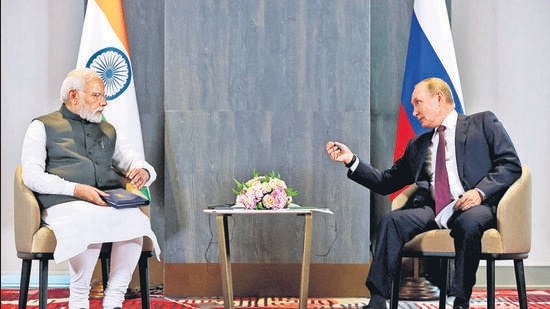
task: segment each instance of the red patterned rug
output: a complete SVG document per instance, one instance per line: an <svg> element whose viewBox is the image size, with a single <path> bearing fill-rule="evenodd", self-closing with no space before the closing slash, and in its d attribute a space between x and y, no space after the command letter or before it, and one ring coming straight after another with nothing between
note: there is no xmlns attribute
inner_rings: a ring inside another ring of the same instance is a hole
<svg viewBox="0 0 550 309"><path fill-rule="evenodd" d="M175 299L162 296L162 291L151 290L151 308L156 309L223 309L223 298L189 298ZM268 309L282 308L287 309L298 308L298 299L281 297L245 298L234 298L235 309L245 308ZM341 308L359 308L368 303L368 298L309 298L307 308L312 309ZM527 290L528 308L533 309L550 308L550 290ZM496 308L507 308L512 309L519 308L517 290L497 290L496 295ZM48 293L48 309L67 308L68 294L68 289L50 289ZM1 289L1 309L13 309L18 308L18 289ZM421 302L411 301L400 301L399 308L418 309L438 309L438 301L425 301ZM470 309L479 309L486 308L486 290L475 290L470 303ZM38 309L38 292L35 288L29 291L28 309ZM141 309L141 301L137 293L136 298L126 299L124 303L124 309ZM101 309L101 300L90 300L90 309Z"/></svg>

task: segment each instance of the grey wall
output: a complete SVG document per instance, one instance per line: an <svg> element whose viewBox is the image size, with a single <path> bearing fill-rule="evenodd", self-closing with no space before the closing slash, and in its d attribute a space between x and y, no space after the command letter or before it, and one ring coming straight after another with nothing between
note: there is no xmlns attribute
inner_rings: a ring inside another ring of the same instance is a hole
<svg viewBox="0 0 550 309"><path fill-rule="evenodd" d="M300 192L294 200L299 204L333 208L337 214L314 216L312 262L368 262L369 206L369 192L347 181L344 167L329 160L324 149L326 141L336 139L347 143L365 159L369 161L370 129L370 4L364 1L214 1L193 0L165 2L165 53L166 62L164 70L165 92L165 241L166 263L217 261L217 248L213 245L213 219L201 211L207 204L234 201L233 179L248 180L254 168L260 173L279 172L288 185ZM232 216L232 260L239 262L299 262L301 245L289 248L287 244L300 244L303 231L303 219L295 216L253 217Z"/></svg>
<svg viewBox="0 0 550 309"><path fill-rule="evenodd" d="M376 167L383 169L392 166L398 114L401 98L401 91L403 79L413 5L413 1L372 1L371 43L370 47L372 60L371 65L371 145L377 145L370 148L371 164ZM371 243L375 244L376 230L380 218L391 210L391 203L388 197L372 193L370 213L371 219L371 228L370 233Z"/></svg>
<svg viewBox="0 0 550 309"><path fill-rule="evenodd" d="M165 215L164 190L164 101L164 76L163 72L164 60L164 1L124 1L125 18L133 68L134 79L140 116L145 155L146 159L154 166L157 172L157 179L150 188L152 202L151 213L152 224L161 248L164 248L164 234L165 226L164 219Z"/></svg>

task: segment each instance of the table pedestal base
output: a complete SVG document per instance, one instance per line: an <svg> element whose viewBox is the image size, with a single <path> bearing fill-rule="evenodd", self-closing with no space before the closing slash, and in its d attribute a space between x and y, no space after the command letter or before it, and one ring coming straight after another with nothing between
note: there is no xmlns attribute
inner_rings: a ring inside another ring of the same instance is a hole
<svg viewBox="0 0 550 309"><path fill-rule="evenodd" d="M232 279L230 258L229 233L227 221L227 217L232 214L221 213L216 216L219 250L219 254L224 302L224 309L234 309ZM310 259L311 249L312 227L312 213L301 213L297 215L304 216L305 220L304 227L304 237L302 263L299 306L299 309L307 309L308 290L309 282Z"/></svg>

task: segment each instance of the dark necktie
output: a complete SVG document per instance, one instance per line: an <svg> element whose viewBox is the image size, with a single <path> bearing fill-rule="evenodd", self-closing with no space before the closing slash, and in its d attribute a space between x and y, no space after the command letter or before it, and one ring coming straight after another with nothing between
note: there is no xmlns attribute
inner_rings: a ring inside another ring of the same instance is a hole
<svg viewBox="0 0 550 309"><path fill-rule="evenodd" d="M449 203L451 202L451 195L449 183L448 178L448 174L446 166L445 151L445 139L444 134L445 126L441 125L437 129L439 137L439 143L437 149L436 159L435 176L435 191L436 213L437 214Z"/></svg>

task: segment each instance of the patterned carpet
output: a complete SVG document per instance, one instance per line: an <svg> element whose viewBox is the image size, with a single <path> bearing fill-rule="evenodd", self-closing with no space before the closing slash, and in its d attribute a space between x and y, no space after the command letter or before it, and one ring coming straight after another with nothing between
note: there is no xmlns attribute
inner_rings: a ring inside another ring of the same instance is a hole
<svg viewBox="0 0 550 309"><path fill-rule="evenodd" d="M177 299L164 297L161 290L151 290L151 308L156 309L223 309L223 298L189 298ZM234 298L235 309L247 308L266 309L274 309L278 308L291 309L298 308L298 298L268 297L264 298ZM368 298L309 298L307 308L312 309L345 308L359 308L368 303ZM550 308L550 290L528 290L528 309ZM513 290L497 290L496 295L496 308L519 308L518 302L517 291ZM68 294L68 289L50 289L48 293L48 309L67 308ZM1 300L1 309L13 309L18 308L17 302L18 294L18 289L2 289ZM399 308L418 309L438 309L438 301L425 301L421 302L411 301L400 301ZM471 300L471 309L477 309L486 308L486 290L476 290ZM138 292L124 302L124 309L141 309L141 302ZM29 291L28 309L38 309L38 291L34 289ZM90 300L90 309L101 309L101 300ZM449 304L448 308L453 308Z"/></svg>

